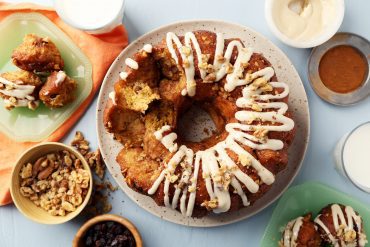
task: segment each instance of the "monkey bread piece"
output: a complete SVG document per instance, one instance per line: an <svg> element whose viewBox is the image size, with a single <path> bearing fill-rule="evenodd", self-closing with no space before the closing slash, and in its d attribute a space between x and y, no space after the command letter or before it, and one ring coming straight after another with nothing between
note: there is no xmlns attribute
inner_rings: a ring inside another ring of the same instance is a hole
<svg viewBox="0 0 370 247"><path fill-rule="evenodd" d="M60 72L53 71L47 79L46 83L44 84L39 93L39 98L47 107L52 108L57 108L62 107L69 103L73 101L75 97L75 91L77 87L76 81L67 76L64 71L58 71Z"/></svg>
<svg viewBox="0 0 370 247"><path fill-rule="evenodd" d="M114 134L115 139L122 143L126 147L140 147L143 141L145 130L145 126L141 114L132 110L123 108L110 102L109 101L109 105L104 112L104 120L105 126L109 132L115 133Z"/></svg>
<svg viewBox="0 0 370 247"><path fill-rule="evenodd" d="M144 113L148 109L150 104L154 101L160 99L160 96L158 90L159 77L159 73L156 62L153 57L144 51L140 51L134 55L134 60L128 60L131 67L126 68L129 71L122 73L126 75L120 81L116 83L115 88L116 99L117 105L127 109ZM136 66L141 69L135 69Z"/></svg>
<svg viewBox="0 0 370 247"><path fill-rule="evenodd" d="M12 56L12 60L15 65L20 68L24 70L36 72L46 72L63 70L64 62L57 47L48 37L42 38L34 34L27 34L24 38L22 43L13 51Z"/></svg>
<svg viewBox="0 0 370 247"><path fill-rule="evenodd" d="M38 107L38 92L41 86L42 86L42 82L36 74L23 70L17 70L19 71L7 72L0 74L0 97L4 99L5 107L9 110L15 107L27 107L33 110Z"/></svg>
<svg viewBox="0 0 370 247"><path fill-rule="evenodd" d="M286 226L284 230L282 238L279 243L279 247L321 247L322 241L320 235L316 229L315 223L312 220L312 215L310 212L309 214L297 218L289 222Z"/></svg>
<svg viewBox="0 0 370 247"><path fill-rule="evenodd" d="M318 226L318 230L324 242L330 245L337 247L363 247L368 243L367 238L364 231L362 218L352 207L339 204L331 204L321 209L320 214L316 217L315 222Z"/></svg>

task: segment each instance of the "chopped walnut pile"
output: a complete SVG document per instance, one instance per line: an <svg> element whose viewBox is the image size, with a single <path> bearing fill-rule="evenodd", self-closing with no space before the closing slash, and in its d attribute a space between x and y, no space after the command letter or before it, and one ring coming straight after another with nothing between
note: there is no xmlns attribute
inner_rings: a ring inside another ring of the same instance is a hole
<svg viewBox="0 0 370 247"><path fill-rule="evenodd" d="M94 190L91 199L83 212L84 215L88 217L94 217L94 216L103 214L108 213L112 210L112 206L109 202L108 196L110 195L110 192L114 192L119 188L114 186L109 182L107 181L100 183L94 180Z"/></svg>
<svg viewBox="0 0 370 247"><path fill-rule="evenodd" d="M350 231L346 231L344 234L344 238L345 242L350 243L354 241L356 241L356 237L357 237L356 231L352 230L348 230Z"/></svg>
<svg viewBox="0 0 370 247"><path fill-rule="evenodd" d="M71 143L71 145L77 149L81 154L85 156L89 151L90 150L89 143L84 137L82 133L79 131L77 131L73 140Z"/></svg>
<svg viewBox="0 0 370 247"><path fill-rule="evenodd" d="M262 112L263 109L262 108L259 104L254 103L253 105L252 103L251 109L258 112Z"/></svg>
<svg viewBox="0 0 370 247"><path fill-rule="evenodd" d="M226 73L229 74L233 73L234 69L233 65L229 63L226 65Z"/></svg>
<svg viewBox="0 0 370 247"><path fill-rule="evenodd" d="M248 167L252 164L252 160L250 159L248 155L244 154L240 154L238 158L240 163L243 165L241 166Z"/></svg>
<svg viewBox="0 0 370 247"><path fill-rule="evenodd" d="M101 154L99 149L97 149L97 150L93 152L89 152L85 155L85 159L86 159L91 168L94 168L94 170L97 175L100 179L103 179L105 174L105 166L102 160Z"/></svg>
<svg viewBox="0 0 370 247"><path fill-rule="evenodd" d="M259 141L264 142L266 142L268 133L268 130L263 128L258 128L260 129L255 130L253 134L255 137L259 139Z"/></svg>
<svg viewBox="0 0 370 247"><path fill-rule="evenodd" d="M80 159L79 159L73 154L66 150L53 152L36 159L36 162L24 164L19 175L20 177L20 193L24 196L30 199L33 203L42 208L54 216L63 216L76 210L82 203L88 191L90 180L88 171L84 170Z"/></svg>
<svg viewBox="0 0 370 247"><path fill-rule="evenodd" d="M207 210L210 211L218 207L218 199L216 198L208 201L204 201L201 205L201 206L206 207Z"/></svg>
<svg viewBox="0 0 370 247"><path fill-rule="evenodd" d="M221 164L221 166L218 172L212 176L212 180L216 183L219 185L217 185L219 189L227 191L231 182L233 176L232 171L236 168L230 168L225 164Z"/></svg>
<svg viewBox="0 0 370 247"><path fill-rule="evenodd" d="M98 148L95 152L90 151L89 142L84 138L83 134L79 131L77 131L73 140L71 143L72 146L84 156L87 161L89 165L95 172L100 179L103 179L105 174L105 165L102 161L100 150Z"/></svg>
<svg viewBox="0 0 370 247"><path fill-rule="evenodd" d="M94 180L94 189L90 200L87 206L83 212L84 215L88 217L93 217L97 215L104 214L110 212L113 206L109 203L109 197L110 193L115 191L119 188L114 186L108 181L103 181L106 167L102 159L101 154L99 148L95 151L90 151L89 142L84 138L83 134L79 131L77 131L73 140L71 144L78 151L82 154L96 175L101 181Z"/></svg>
<svg viewBox="0 0 370 247"><path fill-rule="evenodd" d="M336 234L337 234L337 237L344 240L344 242L349 246L353 246L351 245L352 243L354 247L355 246L356 246L357 239L357 235L356 231L352 229L348 229L346 226L346 225L341 224L340 226L339 224L339 228Z"/></svg>

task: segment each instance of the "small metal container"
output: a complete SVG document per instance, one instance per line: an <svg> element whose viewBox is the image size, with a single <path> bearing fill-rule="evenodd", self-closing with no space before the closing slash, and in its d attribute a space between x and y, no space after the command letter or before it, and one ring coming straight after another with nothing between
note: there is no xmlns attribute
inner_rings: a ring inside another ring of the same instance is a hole
<svg viewBox="0 0 370 247"><path fill-rule="evenodd" d="M358 35L350 33L338 33L328 41L312 50L308 63L308 77L312 87L318 96L324 100L332 104L343 106L350 105L357 103L365 98L370 95L370 75L369 71L370 63L370 42L366 39ZM357 50L362 54L364 58L367 62L367 67L366 76L364 81L360 87L353 91L348 93L338 93L331 90L325 86L320 77L319 72L319 68L320 62L324 54L329 50L335 47L342 45L346 45L351 46Z"/></svg>

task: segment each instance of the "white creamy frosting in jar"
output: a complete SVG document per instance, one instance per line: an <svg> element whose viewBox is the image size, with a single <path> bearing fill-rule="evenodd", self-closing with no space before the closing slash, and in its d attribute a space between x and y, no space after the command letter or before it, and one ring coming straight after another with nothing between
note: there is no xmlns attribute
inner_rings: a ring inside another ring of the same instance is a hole
<svg viewBox="0 0 370 247"><path fill-rule="evenodd" d="M301 41L308 41L317 37L326 31L326 29L336 20L336 13L340 2L336 0L277 0L273 2L272 15L274 21L279 31L292 40Z"/></svg>

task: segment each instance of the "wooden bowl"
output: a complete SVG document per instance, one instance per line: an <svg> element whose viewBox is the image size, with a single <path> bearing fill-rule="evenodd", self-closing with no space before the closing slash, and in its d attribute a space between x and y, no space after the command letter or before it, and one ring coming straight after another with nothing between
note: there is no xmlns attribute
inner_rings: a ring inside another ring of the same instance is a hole
<svg viewBox="0 0 370 247"><path fill-rule="evenodd" d="M36 222L44 224L60 224L68 221L76 217L84 208L87 204L90 198L92 192L93 182L91 171L89 165L81 154L73 148L64 144L55 142L44 142L32 147L23 153L16 163L15 167L13 169L11 177L11 185L10 190L13 201L15 205L22 214L28 218ZM43 209L34 204L31 200L23 196L20 192L20 179L19 174L23 165L28 162L33 162L40 157L48 153L62 150L66 150L75 155L79 159L80 159L85 170L87 170L90 178L90 182L88 190L83 202L74 212L70 212L64 216L53 216Z"/></svg>
<svg viewBox="0 0 370 247"><path fill-rule="evenodd" d="M142 239L136 227L128 220L120 216L111 214L106 214L98 216L97 216L93 218L88 221L79 229L74 238L72 246L75 247L80 247L84 246L82 242L85 234L90 228L98 223L108 221L113 221L119 223L125 227L133 234L136 244L137 247L142 247L143 245Z"/></svg>

